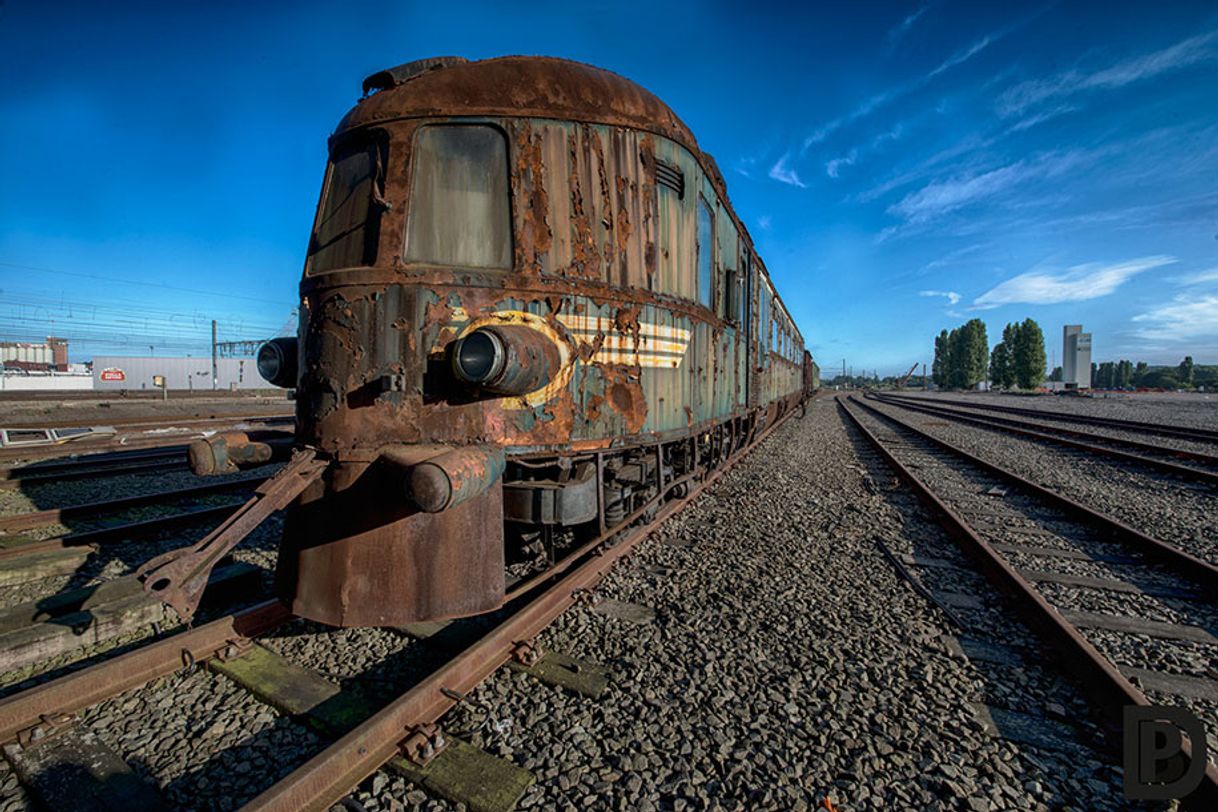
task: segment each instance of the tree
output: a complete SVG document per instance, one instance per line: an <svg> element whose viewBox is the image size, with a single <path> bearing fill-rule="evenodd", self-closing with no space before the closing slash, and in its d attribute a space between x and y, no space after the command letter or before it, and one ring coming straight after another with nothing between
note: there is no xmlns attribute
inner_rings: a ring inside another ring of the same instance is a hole
<svg viewBox="0 0 1218 812"><path fill-rule="evenodd" d="M1137 362L1133 375L1133 379L1132 382L1134 386L1141 386L1143 380L1150 370L1147 362Z"/></svg>
<svg viewBox="0 0 1218 812"><path fill-rule="evenodd" d="M1123 389L1127 389L1132 386L1133 376L1133 363L1128 360L1122 360L1118 363L1117 370L1117 386Z"/></svg>
<svg viewBox="0 0 1218 812"><path fill-rule="evenodd" d="M1186 356L1177 368L1177 376L1180 384L1186 387L1192 387L1194 383L1194 362L1192 356Z"/></svg>
<svg viewBox="0 0 1218 812"><path fill-rule="evenodd" d="M1007 377L1011 367L1009 355L1005 342L1000 342L994 346L990 354L989 380L993 386L1007 388Z"/></svg>
<svg viewBox="0 0 1218 812"><path fill-rule="evenodd" d="M1052 372L1049 377L1049 380L1053 382L1061 382L1062 378L1062 366L1057 366L1053 368Z"/></svg>
<svg viewBox="0 0 1218 812"><path fill-rule="evenodd" d="M945 388L948 384L946 372L946 363L948 350L949 336L947 330L943 330L935 339L934 346L934 357L932 365L932 381L938 388Z"/></svg>
<svg viewBox="0 0 1218 812"><path fill-rule="evenodd" d="M1143 378L1141 385L1150 388L1159 388L1173 390L1179 387L1180 382L1177 376L1177 370L1169 367L1164 367L1149 371Z"/></svg>
<svg viewBox="0 0 1218 812"><path fill-rule="evenodd" d="M1037 323L1030 318L1015 326L1014 335L1013 358L1016 381L1021 389L1033 389L1040 386L1044 379L1046 364L1043 333Z"/></svg>
<svg viewBox="0 0 1218 812"><path fill-rule="evenodd" d="M1100 388L1113 388L1116 384L1115 363L1108 361L1099 364L1097 376L1092 382L1093 387Z"/></svg>
<svg viewBox="0 0 1218 812"><path fill-rule="evenodd" d="M961 328L963 357L959 361L962 367L961 373L964 387L971 388L986 379L989 359L988 341L985 324L979 319L972 319Z"/></svg>

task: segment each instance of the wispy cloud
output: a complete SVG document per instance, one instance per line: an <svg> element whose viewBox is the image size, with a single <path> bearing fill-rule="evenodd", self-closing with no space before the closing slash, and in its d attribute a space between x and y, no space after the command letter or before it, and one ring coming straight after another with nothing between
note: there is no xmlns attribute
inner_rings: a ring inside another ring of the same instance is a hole
<svg viewBox="0 0 1218 812"><path fill-rule="evenodd" d="M1147 312L1135 315L1131 321L1144 326L1135 333L1139 339L1151 341L1180 341L1204 338L1218 338L1218 294L1209 294L1198 296L1183 294L1174 298L1172 302L1158 306Z"/></svg>
<svg viewBox="0 0 1218 812"><path fill-rule="evenodd" d="M965 175L931 183L912 193L888 208L888 212L901 217L910 223L922 223L994 196L1029 180L1057 177L1081 163L1087 157L1078 150L1064 153L1047 153L984 172Z"/></svg>
<svg viewBox="0 0 1218 812"><path fill-rule="evenodd" d="M932 79L952 68L965 62L978 54L994 42L999 35L987 35L973 43L965 49L954 54L930 72L927 76L927 80Z"/></svg>
<svg viewBox="0 0 1218 812"><path fill-rule="evenodd" d="M1090 263L1074 266L1060 273L1048 271L1030 271L1006 280L974 300L973 309L987 309L1013 303L1048 304L1087 300L1109 295L1131 278L1145 271L1177 262L1175 257L1160 255L1139 258L1113 264Z"/></svg>
<svg viewBox="0 0 1218 812"><path fill-rule="evenodd" d="M865 100L853 110L820 126L804 139L803 149L823 141L839 129L868 115L877 109L924 86L941 74L969 60L1003 37L1009 31L1000 31L983 37L964 49L953 54L928 73L870 97Z"/></svg>
<svg viewBox="0 0 1218 812"><path fill-rule="evenodd" d="M787 163L790 157L790 153L786 153L771 167L768 173L769 177L780 182L802 188L806 188L807 184L801 180L796 171L788 166Z"/></svg>
<svg viewBox="0 0 1218 812"><path fill-rule="evenodd" d="M887 37L890 42L895 42L904 36L912 27L917 21L921 17L928 11L930 5L923 5L915 11L907 16L897 25L892 28L888 33Z"/></svg>
<svg viewBox="0 0 1218 812"><path fill-rule="evenodd" d="M918 292L918 296L929 297L943 297L947 298L949 305L955 306L962 298L960 294L954 291L924 290Z"/></svg>
<svg viewBox="0 0 1218 812"><path fill-rule="evenodd" d="M831 160L826 163L825 168L826 174L832 178L838 178L842 167L854 165L858 157L858 149L852 149L848 154L840 158L836 158Z"/></svg>
<svg viewBox="0 0 1218 812"><path fill-rule="evenodd" d="M1122 61L1103 69L1088 73L1078 70L1071 70L1050 78L1024 81L1010 88L999 96L997 104L998 113L1005 117L1024 114L1028 109L1048 101L1062 99L1091 90L1115 89L1198 63L1218 58L1218 31L1211 31L1184 40L1161 50Z"/></svg>
<svg viewBox="0 0 1218 812"><path fill-rule="evenodd" d="M1197 272L1178 277L1174 277L1170 281L1184 286L1188 286L1206 284L1212 282L1218 282L1218 267Z"/></svg>
<svg viewBox="0 0 1218 812"><path fill-rule="evenodd" d="M769 215L761 215L758 219L757 223L759 228L764 231L769 231L772 227L772 217Z"/></svg>

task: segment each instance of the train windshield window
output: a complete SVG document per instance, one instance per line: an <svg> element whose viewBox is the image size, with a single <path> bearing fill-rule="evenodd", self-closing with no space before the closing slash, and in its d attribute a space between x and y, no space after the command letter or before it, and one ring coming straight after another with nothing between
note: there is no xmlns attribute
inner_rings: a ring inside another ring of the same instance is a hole
<svg viewBox="0 0 1218 812"><path fill-rule="evenodd" d="M406 261L453 266L498 269L511 269L511 243L507 148L503 134L493 127L481 125L425 126L415 141L406 254Z"/></svg>
<svg viewBox="0 0 1218 812"><path fill-rule="evenodd" d="M699 197L698 214L698 296L699 302L708 308L712 307L713 297L713 215L708 204L704 198Z"/></svg>
<svg viewBox="0 0 1218 812"><path fill-rule="evenodd" d="M310 274L337 269L370 265L375 261L380 229L380 216L385 207L382 199L384 179L385 144L358 142L341 148L333 155L325 192L309 252Z"/></svg>

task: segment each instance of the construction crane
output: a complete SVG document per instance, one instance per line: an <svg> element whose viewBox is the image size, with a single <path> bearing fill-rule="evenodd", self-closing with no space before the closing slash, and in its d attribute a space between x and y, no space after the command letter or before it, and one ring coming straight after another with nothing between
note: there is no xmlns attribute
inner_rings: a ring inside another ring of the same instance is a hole
<svg viewBox="0 0 1218 812"><path fill-rule="evenodd" d="M912 375L918 366L918 362L915 362L910 368L898 381L896 385L896 389L903 389L908 380Z"/></svg>

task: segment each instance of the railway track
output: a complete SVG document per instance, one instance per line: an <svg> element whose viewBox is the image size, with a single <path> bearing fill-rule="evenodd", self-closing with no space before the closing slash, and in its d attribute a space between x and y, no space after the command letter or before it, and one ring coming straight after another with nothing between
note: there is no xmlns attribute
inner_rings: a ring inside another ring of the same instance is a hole
<svg viewBox="0 0 1218 812"><path fill-rule="evenodd" d="M900 397L877 393L868 393L866 397L885 404L1001 433L1013 434L1045 444L1055 445L1087 454L1139 465L1188 480L1218 484L1218 456L1154 443L1126 439L1085 431L1009 418L984 415L922 399Z"/></svg>
<svg viewBox="0 0 1218 812"><path fill-rule="evenodd" d="M108 452L168 450L217 430L243 426L256 430L280 430L289 435L294 424L294 415L275 414L271 415L245 415L174 418L124 418L107 420L77 421L31 424L10 424L3 426L13 444L0 447L0 462L28 462L68 457L100 455ZM81 436L57 442L40 441L51 428L59 430L103 425L117 430L113 433Z"/></svg>
<svg viewBox="0 0 1218 812"><path fill-rule="evenodd" d="M578 548L549 572L549 577L519 582L509 595L514 598L493 627L440 664L418 683L383 708L346 709L344 718L360 717L359 724L337 724L330 715L337 701L332 694L315 706L290 705L331 734L335 741L282 780L269 787L244 808L254 810L325 810L384 764L403 753L420 769L444 749L444 736L436 725L443 715L505 663L535 664L540 654L533 639L566 610L589 594L607 571L670 517L685 507L785 421L779 420L751 443L715 467L666 484L663 492L625 518L621 524ZM295 619L279 602L269 601L172 636L0 700L0 742L16 742L19 749L47 736L73 735L72 715L187 666L205 663L231 675L242 666L225 667L249 656L324 692L324 678L283 660L256 641Z"/></svg>
<svg viewBox="0 0 1218 812"><path fill-rule="evenodd" d="M1198 443L1218 444L1218 430L1144 421L1134 421L1085 415L1042 409L1023 408L998 404L956 400L936 399L934 402L955 408L1018 415L1047 421L1084 424L1139 434L1148 434L1176 438ZM930 399L911 396L890 396L904 401L925 402Z"/></svg>
<svg viewBox="0 0 1218 812"><path fill-rule="evenodd" d="M977 457L862 401L838 402L841 412L935 516L989 581L1002 591L1032 629L1039 633L1093 701L1096 715L1111 731L1119 731L1122 709L1128 705L1147 706L1163 703L1191 705L1211 730L1215 729L1214 702L1218 701L1218 677L1209 654L1218 643L1217 566ZM1202 784L1188 800L1197 809L1218 809L1218 767L1207 762ZM916 563L928 568L956 566L950 561L924 560Z"/></svg>

